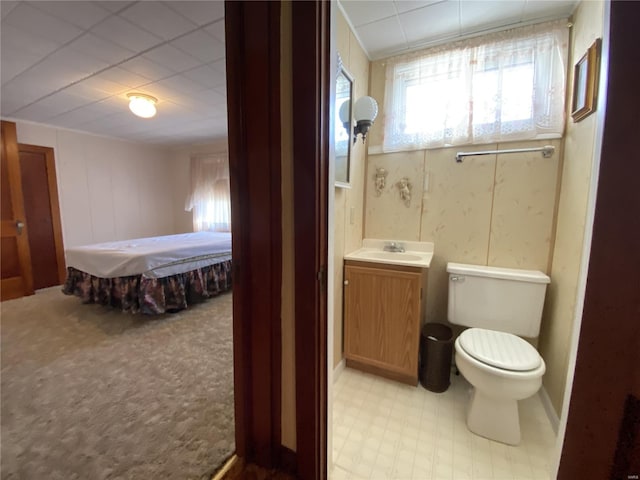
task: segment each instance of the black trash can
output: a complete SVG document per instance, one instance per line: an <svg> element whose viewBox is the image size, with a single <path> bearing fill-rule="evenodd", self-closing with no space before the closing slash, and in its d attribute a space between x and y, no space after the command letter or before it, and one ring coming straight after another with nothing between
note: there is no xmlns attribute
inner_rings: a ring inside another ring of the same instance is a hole
<svg viewBox="0 0 640 480"><path fill-rule="evenodd" d="M440 393L446 391L450 384L451 363L453 343L453 334L451 328L443 324L435 323L427 323L422 327L420 345L420 367L419 371L420 383L427 389L433 392Z"/></svg>

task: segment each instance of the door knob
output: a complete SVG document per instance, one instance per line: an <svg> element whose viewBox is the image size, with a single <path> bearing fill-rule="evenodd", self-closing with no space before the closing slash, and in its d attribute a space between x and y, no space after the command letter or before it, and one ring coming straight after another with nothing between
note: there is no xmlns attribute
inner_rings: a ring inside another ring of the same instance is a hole
<svg viewBox="0 0 640 480"><path fill-rule="evenodd" d="M349 281L348 280L344 280L343 284L346 286L349 285Z"/></svg>
<svg viewBox="0 0 640 480"><path fill-rule="evenodd" d="M20 235L25 225L22 221L18 220L16 222L16 226L17 234Z"/></svg>

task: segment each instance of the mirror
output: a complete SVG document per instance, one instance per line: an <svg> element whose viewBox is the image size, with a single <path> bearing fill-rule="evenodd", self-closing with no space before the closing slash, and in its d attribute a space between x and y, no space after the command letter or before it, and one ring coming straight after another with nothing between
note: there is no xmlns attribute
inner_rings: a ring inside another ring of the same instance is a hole
<svg viewBox="0 0 640 480"><path fill-rule="evenodd" d="M335 116L335 185L338 187L349 187L350 175L350 156L352 143L353 127L352 115L353 93L353 79L350 75L339 62L340 67L338 73L336 83Z"/></svg>

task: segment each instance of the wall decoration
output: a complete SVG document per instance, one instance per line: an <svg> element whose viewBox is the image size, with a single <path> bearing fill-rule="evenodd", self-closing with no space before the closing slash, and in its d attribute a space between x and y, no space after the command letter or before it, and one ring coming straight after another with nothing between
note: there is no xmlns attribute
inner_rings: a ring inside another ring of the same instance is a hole
<svg viewBox="0 0 640 480"><path fill-rule="evenodd" d="M407 177L403 177L397 184L398 190L399 188L400 197L405 204L406 208L410 206L412 185Z"/></svg>
<svg viewBox="0 0 640 480"><path fill-rule="evenodd" d="M577 63L574 68L573 91L572 98L571 115L574 122L578 122L585 118L596 110L600 57L601 38L597 38L587 51Z"/></svg>
<svg viewBox="0 0 640 480"><path fill-rule="evenodd" d="M381 196L382 192L386 185L386 179L388 172L383 168L376 168L375 179L375 188L376 196Z"/></svg>

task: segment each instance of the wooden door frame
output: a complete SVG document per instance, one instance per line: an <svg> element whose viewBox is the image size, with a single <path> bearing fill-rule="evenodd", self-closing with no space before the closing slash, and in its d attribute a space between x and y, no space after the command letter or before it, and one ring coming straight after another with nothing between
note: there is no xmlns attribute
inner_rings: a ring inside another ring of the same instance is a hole
<svg viewBox="0 0 640 480"><path fill-rule="evenodd" d="M264 467L284 466L281 457L281 325L280 321L282 264L280 63L280 2L225 2L225 17L227 60L227 91L233 235L234 349L234 380L236 439L236 455ZM297 475L304 479L326 479L327 379L327 316L326 291L328 228L327 206L328 194L330 50L330 2L292 2L292 100L294 171L295 286L296 438Z"/></svg>
<svg viewBox="0 0 640 480"><path fill-rule="evenodd" d="M53 148L20 143L18 143L18 153L23 152L45 155L45 159L49 192L49 203L51 215L55 249L58 268L58 280L60 284L64 284L66 277L66 270L62 229L55 163L55 156Z"/></svg>
<svg viewBox="0 0 640 480"><path fill-rule="evenodd" d="M2 237L15 237L18 247L18 253L21 272L21 277L12 277L20 280L7 283L3 279L2 300L6 300L34 294L28 238L28 225L26 225L23 201L23 196L16 128L16 123L2 120L1 125L1 140L3 153L6 155L7 171L2 173L7 175L9 183L12 187L10 192L14 219L22 219L25 224L23 233L16 235L17 230L14 222L2 221L1 232Z"/></svg>
<svg viewBox="0 0 640 480"><path fill-rule="evenodd" d="M637 20L640 16L640 4L636 2L611 2L610 9L608 79L598 187L584 306L575 371L563 447L558 473L558 479L597 478L628 479L640 472L629 470L634 453L636 465L640 464L640 438L623 434L627 428L638 430L639 417L625 419L625 403L631 391L640 396L640 327L637 320L640 310L638 271L640 264L640 196L637 183L640 176L637 148L640 103L637 94L637 67L640 62L640 52L637 48Z"/></svg>
<svg viewBox="0 0 640 480"><path fill-rule="evenodd" d="M297 458L299 478L319 480L327 477L327 275L328 253L328 193L330 122L330 93L332 78L330 64L331 2L313 1L293 1L292 6L292 59L294 147L295 309L296 406Z"/></svg>
<svg viewBox="0 0 640 480"><path fill-rule="evenodd" d="M281 303L282 261L280 70L280 2L232 2L225 2L226 57L229 158L232 217L234 378L236 455L245 461L265 467L279 466L280 461L281 431Z"/></svg>

